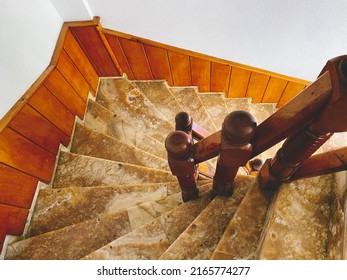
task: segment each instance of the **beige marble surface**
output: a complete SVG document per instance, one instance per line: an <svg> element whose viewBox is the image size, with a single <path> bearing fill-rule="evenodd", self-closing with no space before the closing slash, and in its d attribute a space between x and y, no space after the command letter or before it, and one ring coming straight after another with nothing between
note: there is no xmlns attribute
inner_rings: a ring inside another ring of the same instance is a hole
<svg viewBox="0 0 347 280"><path fill-rule="evenodd" d="M253 177L239 176L234 180L235 192L231 198L215 197L213 200L187 228L174 242L161 257L161 259L178 259L182 260L189 259L194 259L201 260L210 258L215 248L230 220L236 211L241 201L249 186L254 179Z"/></svg>
<svg viewBox="0 0 347 280"><path fill-rule="evenodd" d="M268 208L270 204L273 192L265 192L259 189L257 180L254 180L226 229L217 246L211 258L212 259L254 259L265 221Z"/></svg>
<svg viewBox="0 0 347 280"><path fill-rule="evenodd" d="M212 133L217 131L217 129L213 123L198 95L197 91L195 87L171 87L170 89L174 96L180 104L184 111L188 113L192 117L194 122L196 122L200 126Z"/></svg>
<svg viewBox="0 0 347 280"><path fill-rule="evenodd" d="M224 101L224 93L199 93L198 95L200 99L204 105L217 130L220 130L222 127L222 122L223 124L225 118L228 114L228 110L226 105Z"/></svg>
<svg viewBox="0 0 347 280"><path fill-rule="evenodd" d="M113 212L131 207L138 204L155 200L165 199L169 194L168 189L177 188L178 183L156 183L154 184L126 185L120 185L99 187L88 187L80 188L76 187L70 188L44 189L40 191L34 210L30 225L30 235L32 236L40 234L77 223L96 217L103 214Z"/></svg>
<svg viewBox="0 0 347 280"><path fill-rule="evenodd" d="M62 152L57 165L57 168L53 183L53 187L57 188L68 187L83 187L99 185L130 184L150 183L171 182L177 182L177 179L170 172L144 167L113 161L84 156L71 153Z"/></svg>
<svg viewBox="0 0 347 280"><path fill-rule="evenodd" d="M327 175L293 182L284 184L280 187L277 197L272 206L271 213L268 218L266 229L258 255L258 259L303 259L307 260L318 259L325 259L328 240L328 230L330 219L330 207L332 188L334 183L333 176Z"/></svg>
<svg viewBox="0 0 347 280"><path fill-rule="evenodd" d="M134 83L144 94L169 121L173 126L175 123L175 117L177 113L183 111L183 109L172 94L167 85L165 81L135 81Z"/></svg>
<svg viewBox="0 0 347 280"><path fill-rule="evenodd" d="M144 130L152 137L161 141L164 141L166 137L174 128L174 124L168 122L168 121L144 95L138 89L133 86L125 78L112 78L108 79L101 79L100 82L96 101L122 118L122 119L127 120L130 124L139 129Z"/></svg>
<svg viewBox="0 0 347 280"><path fill-rule="evenodd" d="M83 259L97 259L101 260L112 259L124 260L128 259L135 260L143 260L158 259L170 245L184 230L208 204L211 200L209 193L204 193L199 199L182 204L165 214L131 232L84 257Z"/></svg>
<svg viewBox="0 0 347 280"><path fill-rule="evenodd" d="M143 166L153 168L165 170L169 171L168 161L162 158L161 158L118 140L95 131L86 127L79 123L76 123L75 129L71 147L71 152L74 153L100 158Z"/></svg>
<svg viewBox="0 0 347 280"><path fill-rule="evenodd" d="M84 124L85 126L101 133L107 135L123 142L127 144L138 148L148 152L162 158L167 159L167 153L165 149L163 141L159 141L153 138L147 134L145 130L140 127L136 127L130 124L98 103L89 100L87 110L85 115Z"/></svg>
<svg viewBox="0 0 347 280"><path fill-rule="evenodd" d="M249 111L249 107L251 106L251 98L225 98L225 100L224 101L227 106L229 113L230 113L237 110L242 110Z"/></svg>

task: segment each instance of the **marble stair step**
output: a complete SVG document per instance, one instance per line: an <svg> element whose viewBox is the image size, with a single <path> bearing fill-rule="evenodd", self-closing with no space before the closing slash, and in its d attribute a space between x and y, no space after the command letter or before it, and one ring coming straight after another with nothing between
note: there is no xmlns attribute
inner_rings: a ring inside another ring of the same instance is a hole
<svg viewBox="0 0 347 280"><path fill-rule="evenodd" d="M111 160L152 168L160 169L169 171L168 161L164 159L151 154L135 147L131 146L111 137L104 135L86 127L80 123L76 123L74 134L71 147L71 152L73 153Z"/></svg>
<svg viewBox="0 0 347 280"><path fill-rule="evenodd" d="M239 176L234 180L235 192L230 198L216 197L213 200L188 227L164 253L160 258L164 260L175 259L185 260L186 259L209 260L216 246L224 231L237 209L254 177L248 176Z"/></svg>
<svg viewBox="0 0 347 280"><path fill-rule="evenodd" d="M169 121L171 124L175 125L175 117L177 113L178 113L184 110L177 101L169 89L167 85L166 81L134 81L133 84L135 84L144 94L156 107Z"/></svg>
<svg viewBox="0 0 347 280"><path fill-rule="evenodd" d="M134 86L125 78L106 78L100 80L96 101L108 109L121 117L121 118L126 120L135 127L144 129L150 136L161 141L164 141L166 137L174 128L174 124L171 124L142 93L139 89Z"/></svg>
<svg viewBox="0 0 347 280"><path fill-rule="evenodd" d="M225 118L228 114L228 110L225 102L224 93L217 93L212 92L208 93L199 93L198 95L204 106L218 131L219 130L221 129Z"/></svg>
<svg viewBox="0 0 347 280"><path fill-rule="evenodd" d="M79 259L87 255L109 243L139 228L144 222L139 220L138 213L145 210L149 211L151 217L147 216L144 221L149 222L182 204L180 193L176 193L177 188L171 185L167 190L170 195L158 200L143 203L124 209L125 208L109 213L105 213L91 219L32 237L10 244L6 253L5 259L42 260L72 260ZM210 189L211 185L201 181L198 188L203 191Z"/></svg>
<svg viewBox="0 0 347 280"><path fill-rule="evenodd" d="M212 133L217 131L217 129L212 121L205 108L198 95L196 87L171 87L170 90L173 94L176 99L180 104L184 111L191 115L194 121L200 126Z"/></svg>
<svg viewBox="0 0 347 280"><path fill-rule="evenodd" d="M212 200L210 191L202 193L198 199L184 203L161 216L133 231L117 239L83 258L89 260L110 260L114 259L123 260L154 260L159 258L165 251L199 214L208 204Z"/></svg>
<svg viewBox="0 0 347 280"><path fill-rule="evenodd" d="M180 192L178 183L149 183L145 184L120 185L108 186L82 187L47 189L40 190L30 224L30 237L54 230L97 217L99 215L117 211L121 209L128 208L137 204L165 198L169 195Z"/></svg>
<svg viewBox="0 0 347 280"><path fill-rule="evenodd" d="M224 101L226 105L229 112L230 113L237 110L242 110L250 112L249 111L249 107L250 109L252 99L250 98L225 98Z"/></svg>
<svg viewBox="0 0 347 280"><path fill-rule="evenodd" d="M327 175L316 177L284 184L280 187L269 212L266 224L263 231L263 236L258 250L257 259L268 259L317 260L326 259L327 255L327 248L329 236L328 231L330 222L331 212L332 189L335 182L334 175Z"/></svg>
<svg viewBox="0 0 347 280"><path fill-rule="evenodd" d="M171 182L177 182L176 177L171 174L171 172L150 168L114 161L102 159L65 152L61 152L57 165L52 185L54 188L73 187L85 187L99 185L132 184L150 183Z"/></svg>
<svg viewBox="0 0 347 280"><path fill-rule="evenodd" d="M257 178L252 183L238 208L223 234L211 257L212 260L228 260L236 259L240 260L255 259L256 251L261 238L261 234L263 229L268 209L275 191L264 191L259 188Z"/></svg>
<svg viewBox="0 0 347 280"><path fill-rule="evenodd" d="M258 125L264 121L275 112L276 108L274 103L255 103L257 104L251 103L249 108L249 112L256 118L257 122Z"/></svg>
<svg viewBox="0 0 347 280"><path fill-rule="evenodd" d="M143 150L150 153L162 158L167 159L167 153L164 146L164 142L151 137L147 134L145 130L140 127L136 127L127 122L117 115L101 105L89 99L84 120L84 125L89 128L114 138L127 144Z"/></svg>

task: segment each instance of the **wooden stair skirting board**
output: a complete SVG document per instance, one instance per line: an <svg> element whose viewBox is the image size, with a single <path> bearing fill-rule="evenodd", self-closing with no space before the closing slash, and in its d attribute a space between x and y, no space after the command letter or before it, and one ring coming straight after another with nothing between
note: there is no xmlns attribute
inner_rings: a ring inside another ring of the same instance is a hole
<svg viewBox="0 0 347 280"><path fill-rule="evenodd" d="M68 146L76 117L83 119L89 94L95 95L98 85L99 77L120 76L125 73L132 79L166 79L171 86L199 86L201 92L208 91L226 92L228 97L252 97L254 102L274 102L281 106L309 84L309 82L256 68L143 39L126 34L102 28L99 16L89 21L67 22L63 25L51 60L48 67L0 121L0 250L6 235L21 235L23 231L32 201L39 181L49 183L54 169L55 161L60 144Z"/></svg>

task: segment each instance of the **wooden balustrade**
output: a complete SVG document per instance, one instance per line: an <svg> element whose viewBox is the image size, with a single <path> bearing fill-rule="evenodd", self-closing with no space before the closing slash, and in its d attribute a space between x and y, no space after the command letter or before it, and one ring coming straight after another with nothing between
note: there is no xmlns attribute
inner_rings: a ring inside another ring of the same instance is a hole
<svg viewBox="0 0 347 280"><path fill-rule="evenodd" d="M332 86L332 92L329 101L322 111L304 128L287 139L274 158L265 162L259 173L259 180L261 188L275 188L281 183L291 178L296 170L300 167L303 162L307 159L323 144L329 139L334 132L347 131L347 116L345 112L347 105L347 56L341 56L328 61L325 67L323 68L322 73L329 72Z"/></svg>
<svg viewBox="0 0 347 280"><path fill-rule="evenodd" d="M240 166L244 166L250 158L252 151L252 146L250 142L256 131L256 121L252 115L245 111L238 110L227 115L222 125L221 138L221 146L217 164L216 173L213 180L213 190L215 194L226 196L231 196L233 193L233 182L238 170Z"/></svg>

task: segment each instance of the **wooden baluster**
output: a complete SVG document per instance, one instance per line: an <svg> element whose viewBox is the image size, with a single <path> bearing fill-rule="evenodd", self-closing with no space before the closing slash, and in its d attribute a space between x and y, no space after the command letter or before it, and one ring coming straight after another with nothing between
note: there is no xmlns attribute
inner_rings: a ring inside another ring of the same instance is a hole
<svg viewBox="0 0 347 280"><path fill-rule="evenodd" d="M334 132L347 131L347 115L345 111L347 107L347 55L329 60L327 64L322 71L322 73L329 71L332 84L332 94L328 103L319 115L309 124L303 129L288 138L283 145L274 158L267 160L261 169L258 177L261 188L276 188L283 182L289 180L304 161L310 157L317 149L329 139Z"/></svg>
<svg viewBox="0 0 347 280"><path fill-rule="evenodd" d="M233 194L233 182L238 170L240 166L244 166L250 158L252 151L252 146L250 142L256 131L256 121L252 115L245 111L238 110L231 113L226 117L223 123L221 135L221 142L220 153L217 164L216 173L213 180L213 193L225 196L229 196Z"/></svg>
<svg viewBox="0 0 347 280"><path fill-rule="evenodd" d="M165 146L168 153L168 160L171 171L173 175L177 176L178 181L180 185L182 192L182 198L184 202L197 198L199 194L196 183L198 175L198 166L194 162L192 150L193 144L191 135L190 135L183 131L175 131L170 133L167 137L165 141Z"/></svg>

